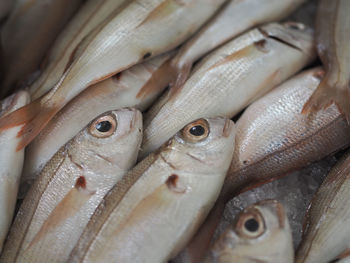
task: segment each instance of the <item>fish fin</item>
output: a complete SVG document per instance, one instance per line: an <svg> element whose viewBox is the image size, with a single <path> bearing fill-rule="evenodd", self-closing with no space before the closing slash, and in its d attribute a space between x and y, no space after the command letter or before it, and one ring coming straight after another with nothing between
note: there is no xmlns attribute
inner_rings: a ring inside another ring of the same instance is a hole
<svg viewBox="0 0 350 263"><path fill-rule="evenodd" d="M172 86L174 87L174 90L177 90L184 85L188 78L190 74L192 67L193 64L191 63L187 63L180 68L176 70L177 72L177 74L175 82Z"/></svg>
<svg viewBox="0 0 350 263"><path fill-rule="evenodd" d="M151 77L146 83L140 90L136 96L136 98L144 99L148 97L151 94L155 94L153 93L157 91L166 88L168 84L175 80L175 76L176 78L176 73L171 65L170 60L168 60L154 72L153 73Z"/></svg>
<svg viewBox="0 0 350 263"><path fill-rule="evenodd" d="M74 215L88 200L95 192L92 192L86 189L86 180L84 176L80 176L76 181L75 185L65 196L52 211L41 227L28 246L27 249L30 249L34 244L38 242L48 233L63 223L68 218Z"/></svg>
<svg viewBox="0 0 350 263"><path fill-rule="evenodd" d="M17 146L16 150L19 151L31 142L45 126L58 110L58 108L48 107L42 104L42 100L38 99L27 105L7 115L0 119L0 132L8 129L14 127L23 125L22 129L18 132L17 137L22 137L22 139Z"/></svg>
<svg viewBox="0 0 350 263"><path fill-rule="evenodd" d="M341 113L345 114L348 124L350 124L350 91L349 87L340 86L330 86L328 82L327 75L322 81L314 92L305 104L302 110L302 114L308 114L316 112L322 109L326 109L333 103L336 105Z"/></svg>

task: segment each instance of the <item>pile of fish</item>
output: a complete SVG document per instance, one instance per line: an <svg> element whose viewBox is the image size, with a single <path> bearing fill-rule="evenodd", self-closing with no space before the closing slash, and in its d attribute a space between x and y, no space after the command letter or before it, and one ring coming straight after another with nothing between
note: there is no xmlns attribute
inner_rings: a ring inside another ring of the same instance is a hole
<svg viewBox="0 0 350 263"><path fill-rule="evenodd" d="M255 262L282 263L307 263L350 262L350 173L350 153L343 153L350 144L350 15L350 1L346 0L40 0L1 0L0 7L0 97L0 262L98 262L251 263ZM300 208L305 217L301 243L293 241L294 225L290 223L288 203L282 205L281 200L263 200L244 207L224 231L218 232L225 208L233 198L271 182L329 156L339 160L313 195L308 209Z"/></svg>

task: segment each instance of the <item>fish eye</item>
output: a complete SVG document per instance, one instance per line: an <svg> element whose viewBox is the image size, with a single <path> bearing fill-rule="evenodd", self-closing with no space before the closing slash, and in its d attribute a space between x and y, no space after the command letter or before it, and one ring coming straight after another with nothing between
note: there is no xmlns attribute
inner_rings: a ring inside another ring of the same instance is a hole
<svg viewBox="0 0 350 263"><path fill-rule="evenodd" d="M251 239L256 238L262 235L265 231L265 224L263 218L258 210L252 210L250 211L244 211L240 216L236 225L236 232L242 237Z"/></svg>
<svg viewBox="0 0 350 263"><path fill-rule="evenodd" d="M207 138L209 134L209 126L208 122L204 119L200 119L187 125L183 128L182 133L183 138L187 141L192 142L198 142L203 140Z"/></svg>
<svg viewBox="0 0 350 263"><path fill-rule="evenodd" d="M115 118L111 115L106 115L100 117L95 120L90 124L89 131L92 136L99 138L105 138L111 136L115 131L117 127L117 122Z"/></svg>

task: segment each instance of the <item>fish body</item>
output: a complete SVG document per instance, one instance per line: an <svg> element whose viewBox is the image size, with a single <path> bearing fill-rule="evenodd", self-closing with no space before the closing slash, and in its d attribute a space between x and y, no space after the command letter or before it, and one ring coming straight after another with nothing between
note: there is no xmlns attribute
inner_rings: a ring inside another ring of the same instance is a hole
<svg viewBox="0 0 350 263"><path fill-rule="evenodd" d="M37 80L30 87L29 91L33 100L38 98L50 90L58 82L74 54L78 46L90 32L98 26L113 13L117 13L117 8L122 9L125 4L126 0L89 0L81 7L77 13L67 25L54 44L48 56L45 69Z"/></svg>
<svg viewBox="0 0 350 263"><path fill-rule="evenodd" d="M20 194L23 195L28 187L38 175L44 166L59 149L74 136L95 117L104 112L115 109L126 107L136 107L141 110L146 109L156 98L163 90L166 85L168 67L167 62L173 53L167 53L133 67L106 80L96 84L90 87L80 94L63 108L50 122L45 128L26 149L27 157L24 164ZM150 83L155 83L156 85L152 85L152 89L148 88ZM155 86L159 87L154 89Z"/></svg>
<svg viewBox="0 0 350 263"><path fill-rule="evenodd" d="M312 42L312 35L302 24L298 30L288 24L283 25L273 23L251 30L240 37L229 42L204 58L194 70L193 74L181 88L173 89L159 102L155 104L145 116L145 127L141 158L156 149L186 124L203 116L211 117L218 116L232 117L253 101L295 73L311 61L315 54Z"/></svg>
<svg viewBox="0 0 350 263"><path fill-rule="evenodd" d="M72 253L69 262L162 262L166 262L177 254L202 222L218 196L231 158L235 132L233 122L225 118L216 118L212 119L201 119L189 124L169 141L156 153L151 154L131 170L106 196L97 210Z"/></svg>
<svg viewBox="0 0 350 263"><path fill-rule="evenodd" d="M0 130L26 123L19 134L22 139L19 149L29 144L54 116L63 107L77 95L89 86L97 83L134 65L154 56L174 49L191 35L222 5L225 0L152 0L138 1L132 1L116 16L111 18L89 34L88 38L77 52L70 65L54 88L43 96L34 101L29 105L13 113L13 115L0 120Z"/></svg>
<svg viewBox="0 0 350 263"><path fill-rule="evenodd" d="M205 221L188 246L181 254L179 262L197 262L207 249L224 210L226 203L240 193L258 186L280 177L288 173L302 168L350 145L350 127L335 106L309 116L299 114L308 97L317 87L324 74L322 68L315 68L299 74L284 83L250 105L236 123L237 130L234 154L222 191L215 206L210 213Z"/></svg>
<svg viewBox="0 0 350 263"><path fill-rule="evenodd" d="M65 262L88 221L105 194L120 180L135 163L142 136L142 117L139 111L132 109L121 109L121 110L104 113L93 121L55 154L47 164L22 203L5 246L0 262Z"/></svg>
<svg viewBox="0 0 350 263"><path fill-rule="evenodd" d="M173 60L173 66L181 73L179 73L177 85L181 86L186 79L194 62L204 55L220 45L237 36L248 29L260 24L279 20L287 16L295 10L300 5L306 1L304 0L282 0L246 0L242 1L230 0L221 9L218 13L181 48L178 54Z"/></svg>
<svg viewBox="0 0 350 263"><path fill-rule="evenodd" d="M347 43L350 38L350 19L349 15L350 9L350 2L346 0L336 0L334 1L320 0L316 18L316 32L317 50L320 58L325 68L326 74L323 79L318 88L308 100L303 109L303 113L308 113L317 111L326 108L334 102L341 111L345 113L348 121L350 123L350 72L350 48Z"/></svg>
<svg viewBox="0 0 350 263"><path fill-rule="evenodd" d="M82 0L51 0L47 1L37 0L24 0L20 1L16 1L12 11L9 17L3 27L1 33L2 59L4 70L4 78L1 93L3 96L10 92L18 81L23 81L32 73L37 70L44 57L46 52L52 44L55 39L64 26L81 4Z"/></svg>
<svg viewBox="0 0 350 263"><path fill-rule="evenodd" d="M262 201L243 210L235 219L234 224L227 229L214 244L207 257L204 261L206 263L255 263L259 262L270 263L278 263L276 262L290 263L294 263L294 254L292 238L290 226L283 206L275 200Z"/></svg>
<svg viewBox="0 0 350 263"><path fill-rule="evenodd" d="M296 263L309 263L313 262L322 263L326 263L335 259L340 255L349 251L350 247L350 228L348 227L350 224L350 207L348 194L350 185L350 159L348 153L344 158L340 160L327 176L315 195L312 200L306 215L305 227L302 241L297 251L296 258Z"/></svg>
<svg viewBox="0 0 350 263"><path fill-rule="evenodd" d="M17 199L17 193L24 160L24 149L20 151L16 151L16 146L18 142L18 138L16 138L17 133L21 127L14 127L1 134L0 139L0 217L0 252L1 250L13 217L15 206ZM28 92L21 91L7 98L2 102L1 107L2 108L0 113L2 116L11 112L29 103L30 99Z"/></svg>

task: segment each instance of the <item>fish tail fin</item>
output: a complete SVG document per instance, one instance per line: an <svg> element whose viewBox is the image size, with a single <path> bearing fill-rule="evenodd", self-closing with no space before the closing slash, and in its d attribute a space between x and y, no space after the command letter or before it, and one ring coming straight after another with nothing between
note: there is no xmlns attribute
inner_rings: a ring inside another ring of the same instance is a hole
<svg viewBox="0 0 350 263"><path fill-rule="evenodd" d="M42 104L41 100L37 100L7 115L0 119L0 132L8 129L14 127L23 125L22 129L18 132L17 137L21 137L21 140L17 146L16 150L19 151L30 143L39 133L46 125L49 121L57 112L59 108L53 107L48 107Z"/></svg>
<svg viewBox="0 0 350 263"><path fill-rule="evenodd" d="M348 124L350 124L350 89L349 85L343 86L329 86L327 76L321 82L317 88L305 104L302 110L302 114L308 114L316 112L322 109L327 109L333 102L337 106L340 112L344 114L347 120Z"/></svg>

